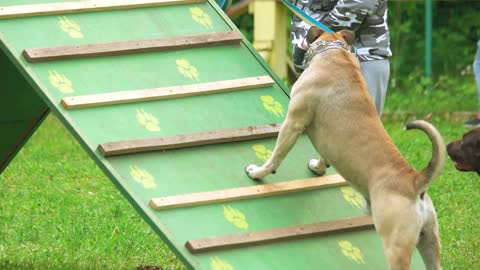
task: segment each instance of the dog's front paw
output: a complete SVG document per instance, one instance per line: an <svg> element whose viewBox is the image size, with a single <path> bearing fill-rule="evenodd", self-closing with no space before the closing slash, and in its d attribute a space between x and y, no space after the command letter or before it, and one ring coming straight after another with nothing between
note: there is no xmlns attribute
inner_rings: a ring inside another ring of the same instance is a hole
<svg viewBox="0 0 480 270"><path fill-rule="evenodd" d="M250 178L254 180L260 180L266 176L267 174L268 176L268 172L261 167L260 167L256 165L252 164L245 167L245 171Z"/></svg>
<svg viewBox="0 0 480 270"><path fill-rule="evenodd" d="M318 159L311 159L308 164L309 169L314 173L317 175L324 175L326 172L327 167L326 167L325 163Z"/></svg>

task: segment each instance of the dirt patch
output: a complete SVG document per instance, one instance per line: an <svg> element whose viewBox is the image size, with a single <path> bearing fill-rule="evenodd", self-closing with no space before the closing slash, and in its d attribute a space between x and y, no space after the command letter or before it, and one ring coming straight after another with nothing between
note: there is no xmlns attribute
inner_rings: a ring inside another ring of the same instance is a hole
<svg viewBox="0 0 480 270"><path fill-rule="evenodd" d="M139 265L141 266L138 266L134 269L137 270L163 270L163 268L159 266L147 266Z"/></svg>

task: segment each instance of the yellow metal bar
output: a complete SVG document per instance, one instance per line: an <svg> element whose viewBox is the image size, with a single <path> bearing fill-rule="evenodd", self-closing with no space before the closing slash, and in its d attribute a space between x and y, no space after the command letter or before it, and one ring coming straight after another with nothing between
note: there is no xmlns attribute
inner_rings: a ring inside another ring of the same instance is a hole
<svg viewBox="0 0 480 270"><path fill-rule="evenodd" d="M249 13L252 13L254 17L254 38L253 45L272 68L281 78L285 78L287 75L287 60L285 52L286 52L287 41L286 18L286 9L280 2L274 1L251 1L249 7Z"/></svg>

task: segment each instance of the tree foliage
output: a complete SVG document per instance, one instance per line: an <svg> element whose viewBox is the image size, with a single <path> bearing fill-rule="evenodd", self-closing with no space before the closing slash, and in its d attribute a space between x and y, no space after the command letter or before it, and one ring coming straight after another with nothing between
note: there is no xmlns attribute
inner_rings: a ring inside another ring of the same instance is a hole
<svg viewBox="0 0 480 270"><path fill-rule="evenodd" d="M433 1L433 19L432 56L434 80L446 75L450 77L457 77L470 72L476 49L476 43L480 36L480 20L477 15L480 8L480 1L462 0L455 1ZM423 74L425 62L425 1L390 1L389 6L388 22L391 32L391 47L394 55L391 59L392 69L391 80L402 81L402 78L411 77L412 73Z"/></svg>
<svg viewBox="0 0 480 270"><path fill-rule="evenodd" d="M431 0L433 17L432 52L433 82L449 78L455 79L465 75L471 76L472 71L471 66L476 52L476 43L480 38L480 1L472 0L457 0L453 1L443 0ZM425 0L389 0L388 7L388 21L391 37L391 48L394 54L390 60L391 64L390 89L405 89L415 81L425 86L431 84L423 78L425 71ZM249 40L253 40L253 15L245 14L233 21ZM240 0L234 0L235 4Z"/></svg>

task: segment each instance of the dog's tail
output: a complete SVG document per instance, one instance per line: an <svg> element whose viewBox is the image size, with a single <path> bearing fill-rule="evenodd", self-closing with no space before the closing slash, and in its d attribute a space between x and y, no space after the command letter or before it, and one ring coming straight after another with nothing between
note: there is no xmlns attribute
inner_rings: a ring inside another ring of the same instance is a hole
<svg viewBox="0 0 480 270"><path fill-rule="evenodd" d="M415 129L419 129L426 133L431 141L432 145L432 157L427 167L423 169L416 181L417 190L421 193L425 192L432 180L438 177L443 166L445 161L446 151L446 147L444 141L442 137L435 127L431 124L423 120L415 120L408 123L405 127L406 130Z"/></svg>

